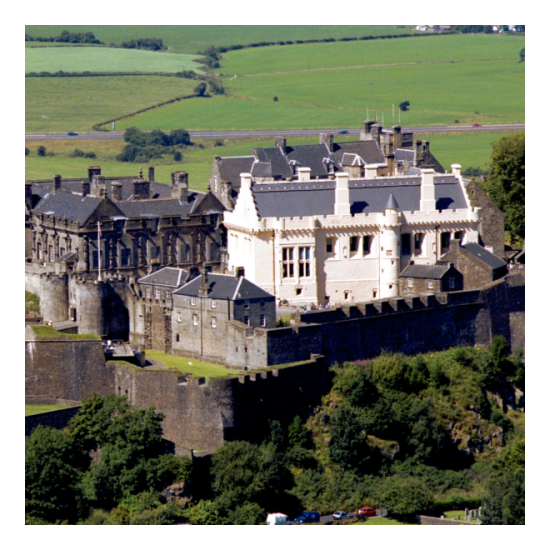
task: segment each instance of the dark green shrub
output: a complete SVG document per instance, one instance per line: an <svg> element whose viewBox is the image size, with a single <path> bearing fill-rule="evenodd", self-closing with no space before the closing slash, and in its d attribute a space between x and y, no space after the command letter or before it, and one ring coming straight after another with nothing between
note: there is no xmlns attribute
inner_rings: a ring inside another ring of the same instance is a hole
<svg viewBox="0 0 550 550"><path fill-rule="evenodd" d="M25 156L28 156L30 152L29 148L25 147Z"/></svg>
<svg viewBox="0 0 550 550"><path fill-rule="evenodd" d="M181 162L183 158L183 156L181 152L179 151L175 151L173 157L174 157L174 161L179 162Z"/></svg>
<svg viewBox="0 0 550 550"><path fill-rule="evenodd" d="M45 146L42 146L42 145L37 148L37 152L38 156L43 157L47 156L46 155L46 150Z"/></svg>

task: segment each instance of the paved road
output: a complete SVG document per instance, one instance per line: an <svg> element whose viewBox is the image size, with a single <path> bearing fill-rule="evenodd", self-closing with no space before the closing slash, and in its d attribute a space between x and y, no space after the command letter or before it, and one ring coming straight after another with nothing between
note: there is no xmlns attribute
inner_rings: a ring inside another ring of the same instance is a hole
<svg viewBox="0 0 550 550"><path fill-rule="evenodd" d="M283 136L287 137L317 135L324 131L333 133L346 132L351 135L358 135L361 130L357 128L335 129L330 130L314 129L293 130L257 131L190 131L191 138L233 138ZM526 129L524 124L503 124L501 125L484 125L480 127L464 126L431 126L403 127L402 132L426 133L457 132L511 131ZM25 140L84 140L107 139L119 139L123 138L123 132L99 132L97 133L80 133L75 136L69 136L65 133L31 134L25 134Z"/></svg>

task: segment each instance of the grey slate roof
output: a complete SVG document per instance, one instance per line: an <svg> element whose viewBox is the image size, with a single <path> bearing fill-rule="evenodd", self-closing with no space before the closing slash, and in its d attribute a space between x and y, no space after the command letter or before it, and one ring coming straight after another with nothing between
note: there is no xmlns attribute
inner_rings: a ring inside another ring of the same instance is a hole
<svg viewBox="0 0 550 550"><path fill-rule="evenodd" d="M124 177L122 178L105 178L106 189L108 198L112 198L111 185L115 181L122 184L122 200L129 200L133 194L133 186L132 182L138 178L134 177ZM171 186L154 182L150 184L151 198L171 198ZM62 190L75 193L81 193L82 179L70 179L66 180L62 180ZM37 182L32 184L33 193L42 196L53 190L53 182L48 181L46 182ZM85 177L83 181L89 181Z"/></svg>
<svg viewBox="0 0 550 550"><path fill-rule="evenodd" d="M190 272L180 268L165 267L138 280L138 283L143 284L152 284L172 287L177 288L184 284Z"/></svg>
<svg viewBox="0 0 550 550"><path fill-rule="evenodd" d="M62 190L57 191L53 191L45 195L41 201L34 208L33 212L39 214L50 214L63 219L67 219L78 223L82 226L102 201L101 198L89 196L84 197Z"/></svg>
<svg viewBox="0 0 550 550"><path fill-rule="evenodd" d="M161 217L166 216L188 216L194 212L205 196L203 193L194 192L189 194L189 203L181 202L177 199L140 200L120 202L115 203L127 218L134 218L143 217L148 215Z"/></svg>
<svg viewBox="0 0 550 550"><path fill-rule="evenodd" d="M414 164L415 157L415 153L413 150L405 149L399 149L399 148L395 150L395 160L397 161L401 161L406 162L409 164Z"/></svg>
<svg viewBox="0 0 550 550"><path fill-rule="evenodd" d="M343 155L346 153L355 154L359 155L367 164L385 164L386 160L377 142L373 140L362 141L339 143L334 143L334 156L337 162L341 163Z"/></svg>
<svg viewBox="0 0 550 550"><path fill-rule="evenodd" d="M506 266L506 262L505 262L477 243L467 243L461 246L470 253L478 258L482 261L487 265L493 269L497 269Z"/></svg>
<svg viewBox="0 0 550 550"><path fill-rule="evenodd" d="M315 144L313 145L287 146L286 151L286 155L289 161L294 161L302 167L308 167L312 169L310 175L312 178L319 177L325 177L328 175L327 166L323 161L325 159L329 159L331 155L330 152L325 144Z"/></svg>
<svg viewBox="0 0 550 550"><path fill-rule="evenodd" d="M216 300L230 300L234 301L243 299L268 298L274 299L274 296L243 277L235 278L235 276L212 273L207 273L206 278L207 282L210 286L210 291L208 298ZM198 297L202 277L199 276L194 279L177 290L173 294Z"/></svg>
<svg viewBox="0 0 550 550"><path fill-rule="evenodd" d="M260 218L277 217L294 217L334 215L335 183L329 179L324 181L294 182L279 182L267 184L253 184L252 191ZM401 178L378 178L370 180L353 180L349 181L351 214L379 212L384 212L392 193L400 211L416 211L420 209L421 177L403 177ZM436 208L441 210L452 209L463 209L468 206L461 187L458 183L441 183L435 186Z"/></svg>
<svg viewBox="0 0 550 550"><path fill-rule="evenodd" d="M294 174L292 169L279 147L272 147L268 148L260 148L254 149L253 154L258 161L271 163L273 177L278 178L291 178Z"/></svg>
<svg viewBox="0 0 550 550"><path fill-rule="evenodd" d="M449 270L449 266L445 265L427 265L413 264L409 265L401 272L400 277L414 278L427 279L441 279L445 273Z"/></svg>
<svg viewBox="0 0 550 550"><path fill-rule="evenodd" d="M232 184L232 188L236 189L240 189L241 182L240 177L240 173L250 173L255 157L251 155L252 156L232 157L222 157L218 163L221 179L226 182L230 182Z"/></svg>
<svg viewBox="0 0 550 550"><path fill-rule="evenodd" d="M255 177L264 177L268 178L273 176L272 166L270 162L265 162L255 161L252 166L251 175Z"/></svg>

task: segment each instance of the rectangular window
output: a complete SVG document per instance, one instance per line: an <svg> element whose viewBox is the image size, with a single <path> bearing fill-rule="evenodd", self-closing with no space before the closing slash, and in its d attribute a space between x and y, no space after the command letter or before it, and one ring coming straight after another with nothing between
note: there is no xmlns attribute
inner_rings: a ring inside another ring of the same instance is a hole
<svg viewBox="0 0 550 550"><path fill-rule="evenodd" d="M391 250L386 250L386 256L392 256L393 251Z"/></svg>
<svg viewBox="0 0 550 550"><path fill-rule="evenodd" d="M151 261L158 260L160 255L160 248L156 246L152 246L151 248L150 246L150 259Z"/></svg>
<svg viewBox="0 0 550 550"><path fill-rule="evenodd" d="M459 231L454 233L454 239L459 239L462 243L462 241L464 237L464 233L463 231Z"/></svg>
<svg viewBox="0 0 550 550"><path fill-rule="evenodd" d="M414 284L413 285L413 280L408 278L407 283L408 288L413 288Z"/></svg>
<svg viewBox="0 0 550 550"><path fill-rule="evenodd" d="M215 300L211 300L211 308L214 309L216 308L216 302Z"/></svg>
<svg viewBox="0 0 550 550"><path fill-rule="evenodd" d="M250 304L248 300L245 300L243 306L244 309L248 309L250 308Z"/></svg>
<svg viewBox="0 0 550 550"><path fill-rule="evenodd" d="M410 256L411 254L411 235L407 233L405 233L401 235L401 254L406 256Z"/></svg>
<svg viewBox="0 0 550 550"><path fill-rule="evenodd" d="M179 311L177 314L177 322L181 322L181 314Z"/></svg>
<svg viewBox="0 0 550 550"><path fill-rule="evenodd" d="M155 291L155 299L160 300L161 295L161 291L157 289Z"/></svg>
<svg viewBox="0 0 550 550"><path fill-rule="evenodd" d="M54 261L54 248L55 247L51 246L49 248L49 261L52 262Z"/></svg>
<svg viewBox="0 0 550 550"><path fill-rule="evenodd" d="M250 317L248 316L244 316L244 324L249 326L250 324Z"/></svg>
<svg viewBox="0 0 550 550"><path fill-rule="evenodd" d="M351 293L350 291L344 291L344 298L346 301L350 299Z"/></svg>
<svg viewBox="0 0 550 550"><path fill-rule="evenodd" d="M122 249L121 252L121 266L129 266L130 264L130 249Z"/></svg>
<svg viewBox="0 0 550 550"><path fill-rule="evenodd" d="M147 287L145 293L145 295L146 299L150 299L151 297L151 289Z"/></svg>
<svg viewBox="0 0 550 550"><path fill-rule="evenodd" d="M334 242L333 238L327 238L326 241L326 254L329 255L334 253Z"/></svg>
<svg viewBox="0 0 550 550"><path fill-rule="evenodd" d="M260 303L260 308L265 308L265 300L261 300Z"/></svg>
<svg viewBox="0 0 550 550"><path fill-rule="evenodd" d="M427 283L427 288L430 290L434 288L434 284L433 280L428 280Z"/></svg>
<svg viewBox="0 0 550 550"><path fill-rule="evenodd" d="M351 236L349 240L350 254L353 254L358 252L359 246L359 237L355 236Z"/></svg>
<svg viewBox="0 0 550 550"><path fill-rule="evenodd" d="M212 328L216 328L217 326L217 321L216 317L211 317L211 324Z"/></svg>
<svg viewBox="0 0 550 550"><path fill-rule="evenodd" d="M415 233L414 236L414 252L415 256L421 256L423 253L423 247L424 239L425 235L422 233Z"/></svg>
<svg viewBox="0 0 550 550"><path fill-rule="evenodd" d="M122 234L124 230L125 220L115 220L114 223L114 228L117 234Z"/></svg>
<svg viewBox="0 0 550 550"><path fill-rule="evenodd" d="M218 247L216 243L210 243L209 248L209 259L210 261L214 261L218 259Z"/></svg>
<svg viewBox="0 0 550 550"><path fill-rule="evenodd" d="M98 252L96 251L92 251L92 267L93 269L97 269L98 267Z"/></svg>
<svg viewBox="0 0 550 550"><path fill-rule="evenodd" d="M311 247L299 247L299 277L310 277L310 261Z"/></svg>
<svg viewBox="0 0 550 550"><path fill-rule="evenodd" d="M60 257L64 256L66 252L65 249L66 248L60 248Z"/></svg>
<svg viewBox="0 0 550 550"><path fill-rule="evenodd" d="M266 321L265 314L260 314L260 325L261 327L265 327L266 325Z"/></svg>
<svg viewBox="0 0 550 550"><path fill-rule="evenodd" d="M283 275L282 273L283 278L294 278L294 260L293 256L294 248L282 248L282 263Z"/></svg>
<svg viewBox="0 0 550 550"><path fill-rule="evenodd" d="M191 297L190 302L191 306L195 306L196 305L196 301L195 297Z"/></svg>
<svg viewBox="0 0 550 550"><path fill-rule="evenodd" d="M183 243L180 247L180 262L185 262L190 261L190 247L187 243Z"/></svg>
<svg viewBox="0 0 550 550"><path fill-rule="evenodd" d="M440 253L442 254L446 254L449 250L451 236L451 232L442 232L440 235Z"/></svg>
<svg viewBox="0 0 550 550"><path fill-rule="evenodd" d="M193 314L193 325L198 325L198 321L199 319L197 314Z"/></svg>
<svg viewBox="0 0 550 550"><path fill-rule="evenodd" d="M455 279L454 277L450 277L449 280L449 287L450 289L454 289L455 287Z"/></svg>
<svg viewBox="0 0 550 550"><path fill-rule="evenodd" d="M165 291L165 299L168 300L170 299L171 295L170 296L170 291Z"/></svg>
<svg viewBox="0 0 550 550"><path fill-rule="evenodd" d="M37 245L37 257L38 259L42 259L42 243L38 242Z"/></svg>
<svg viewBox="0 0 550 550"><path fill-rule="evenodd" d="M373 237L369 235L365 235L367 236L363 236L363 254L364 256L372 254L371 253L371 252Z"/></svg>

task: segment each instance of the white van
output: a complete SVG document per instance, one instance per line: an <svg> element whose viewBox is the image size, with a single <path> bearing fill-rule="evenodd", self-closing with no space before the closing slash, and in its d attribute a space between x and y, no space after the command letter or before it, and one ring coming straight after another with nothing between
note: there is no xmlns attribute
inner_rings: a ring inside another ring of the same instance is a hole
<svg viewBox="0 0 550 550"><path fill-rule="evenodd" d="M292 525L292 523L288 521L288 516L284 514L280 513L273 513L267 515L266 524L269 525Z"/></svg>

